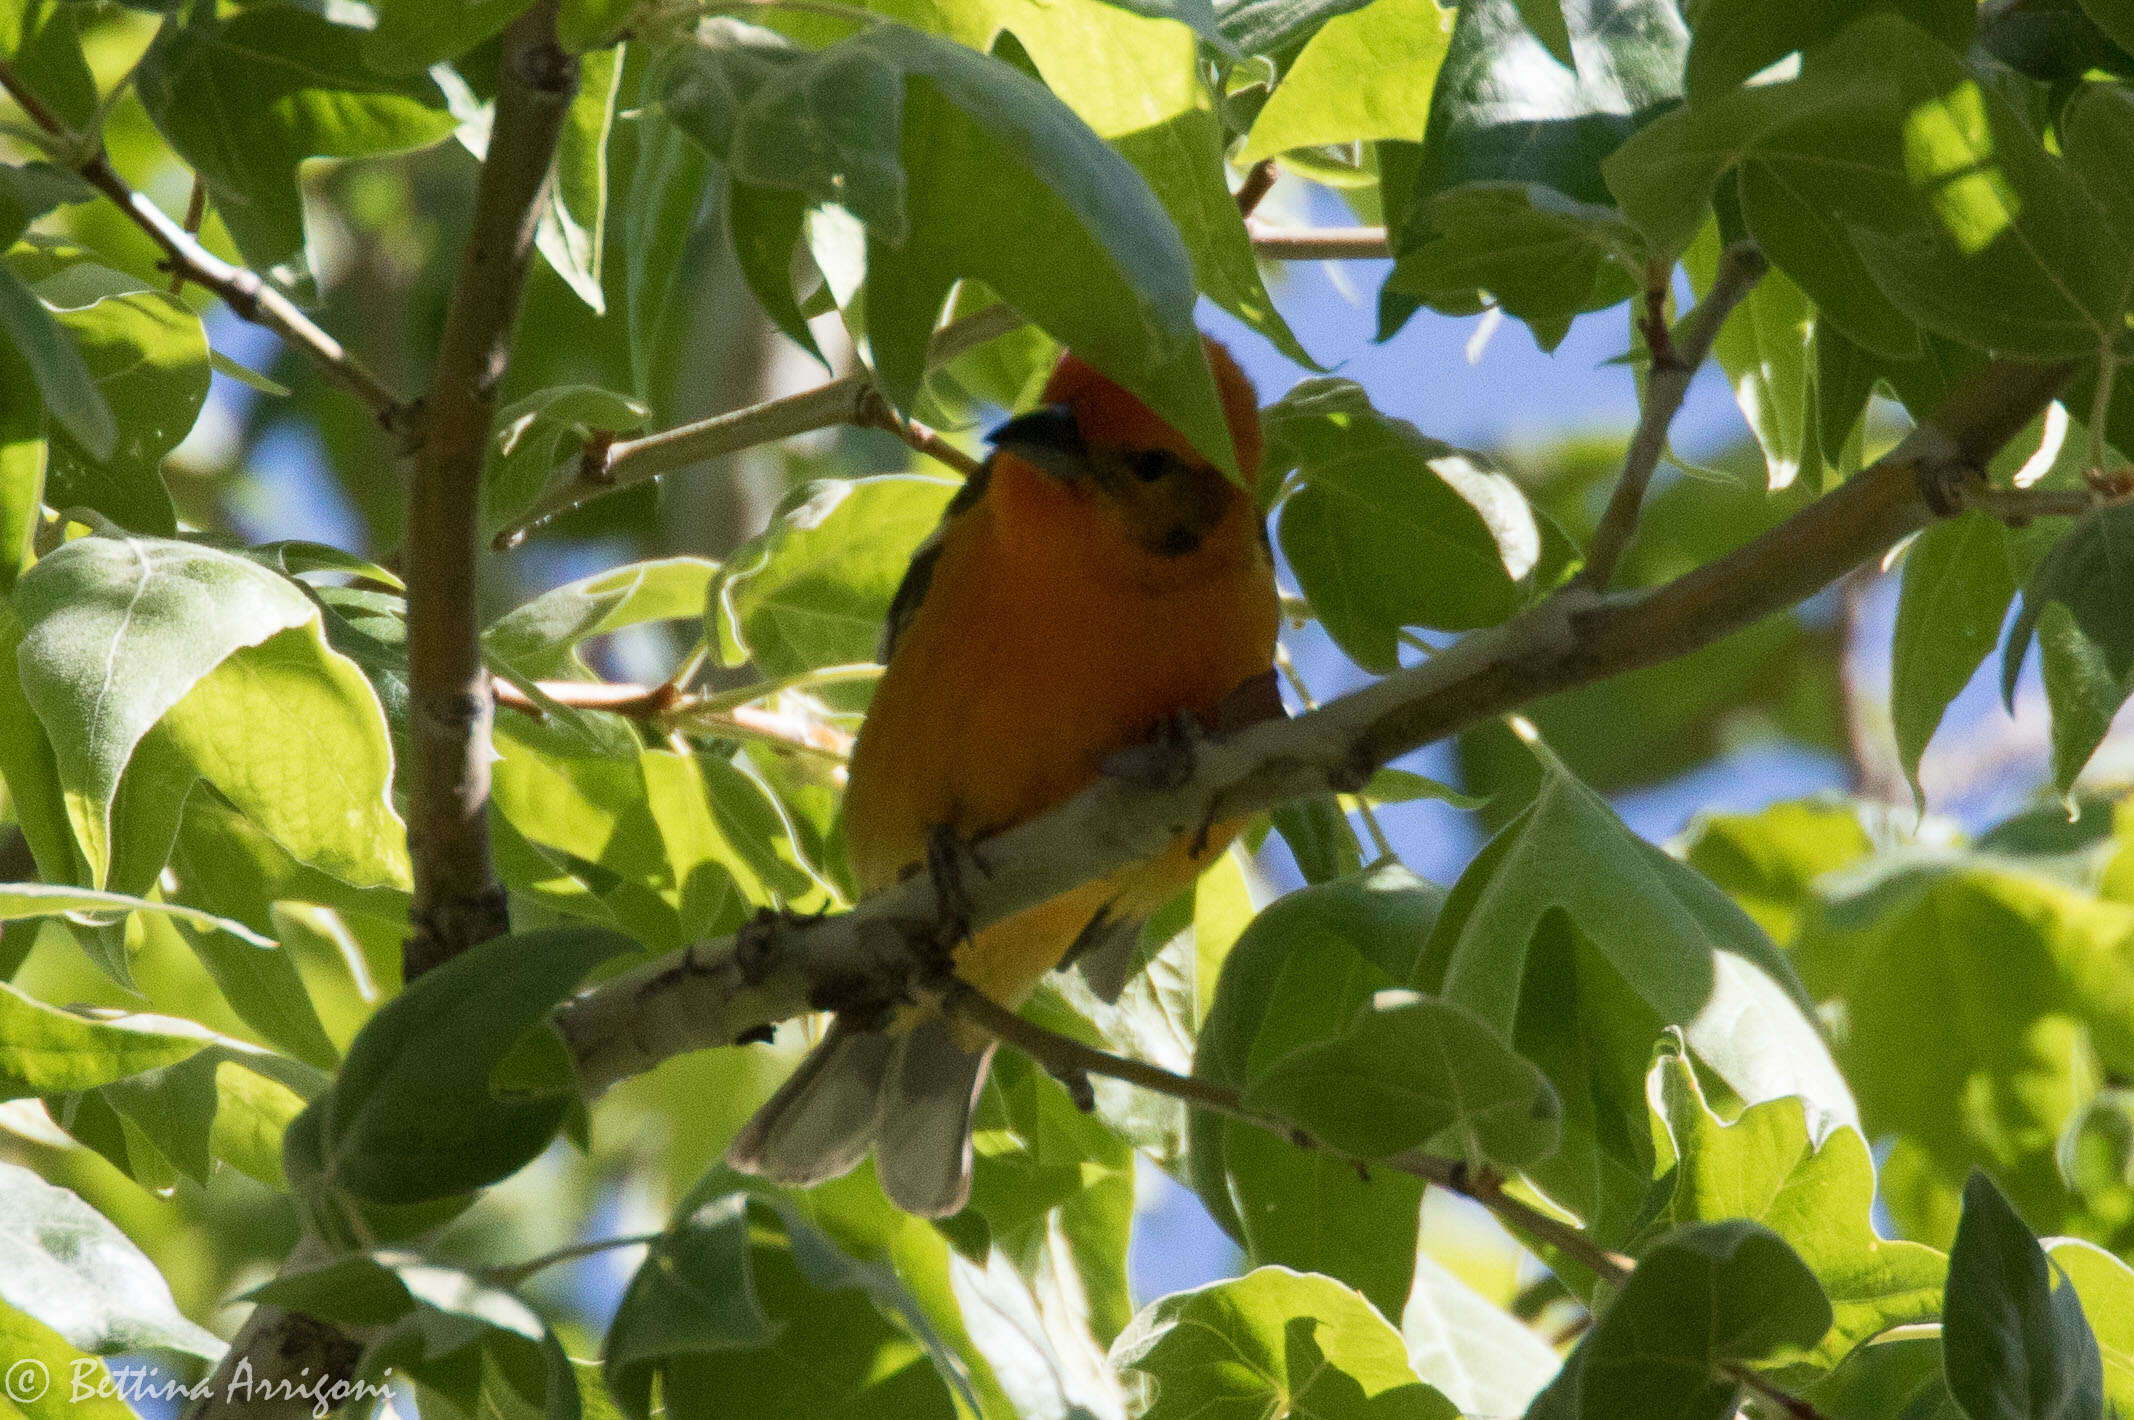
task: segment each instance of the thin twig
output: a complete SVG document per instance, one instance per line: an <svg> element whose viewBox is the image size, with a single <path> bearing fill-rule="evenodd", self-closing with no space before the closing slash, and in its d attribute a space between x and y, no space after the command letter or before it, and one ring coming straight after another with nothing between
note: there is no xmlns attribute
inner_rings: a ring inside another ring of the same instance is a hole
<svg viewBox="0 0 2134 1420"><path fill-rule="evenodd" d="M1329 260L1382 259L1392 256L1387 230L1380 226L1316 229L1287 229L1249 220L1247 226L1255 253L1264 258L1276 260Z"/></svg>
<svg viewBox="0 0 2134 1420"><path fill-rule="evenodd" d="M980 460L946 440L941 434L916 420L901 417L878 390L870 386L862 395L859 415L853 422L860 427L882 429L894 435L909 447L939 462L967 478L977 474L981 466Z"/></svg>
<svg viewBox="0 0 2134 1420"><path fill-rule="evenodd" d="M561 1247L516 1264L496 1264L479 1269L483 1279L501 1287L514 1288L548 1267L618 1249L657 1244L667 1235L663 1232L651 1232L594 1239Z"/></svg>
<svg viewBox="0 0 2134 1420"><path fill-rule="evenodd" d="M207 193L205 179L196 172L193 178L182 228L188 235L197 236L205 220ZM173 271L168 292L175 297L182 294L186 279L184 269L178 268Z"/></svg>
<svg viewBox="0 0 2134 1420"><path fill-rule="evenodd" d="M1711 289L1675 333L1669 333L1657 312L1664 309L1666 273L1650 288L1646 318L1640 322L1651 358L1643 408L1618 482L1593 537L1579 581L1595 590L1606 590L1635 531L1646 489L1667 444L1669 429L1696 374L1726 318L1767 270L1767 261L1752 242L1733 243L1722 252Z"/></svg>
<svg viewBox="0 0 2134 1420"><path fill-rule="evenodd" d="M1334 1147L1288 1119L1250 1107L1239 1090L1210 1080L1182 1075L1151 1063L1105 1051L1030 1021L959 979L951 984L942 999L944 1009L1012 1046L1059 1079L1078 1097L1086 1097L1089 1075L1114 1078L1265 1131L1302 1150L1319 1153L1362 1169L1383 1168L1415 1177L1473 1200L1512 1229L1579 1263L1611 1287L1620 1288L1632 1277L1635 1259L1602 1246L1583 1230L1512 1195L1501 1175L1486 1166L1414 1150L1376 1159ZM1725 1362L1718 1368L1727 1378L1776 1403L1797 1420L1821 1420L1815 1408L1746 1365Z"/></svg>
<svg viewBox="0 0 2134 1420"><path fill-rule="evenodd" d="M415 887L402 963L408 981L509 927L504 890L493 875L488 828L492 698L481 652L478 585L481 479L537 226L566 112L578 85L578 64L555 41L555 0L543 0L506 28L491 139L478 178L475 206L425 405L425 426L410 482L406 557L410 754L407 818Z"/></svg>
<svg viewBox="0 0 2134 1420"><path fill-rule="evenodd" d="M269 329L313 360L327 380L361 399L384 429L406 438L417 424L416 411L277 289L256 273L225 261L206 249L191 232L130 186L117 173L100 147L70 161L79 175L110 199L162 249L173 275L213 291L239 317ZM74 133L26 87L9 63L0 59L0 86L66 154L82 155L92 141Z"/></svg>
<svg viewBox="0 0 2134 1420"><path fill-rule="evenodd" d="M1249 219L1273 187L1278 177L1278 165L1274 158L1263 159L1250 169L1234 195L1241 217Z"/></svg>
<svg viewBox="0 0 2134 1420"><path fill-rule="evenodd" d="M493 546L505 551L562 512L677 469L816 430L864 422L878 396L869 373L862 370L811 389L634 439L615 440L594 459L581 459L577 475L542 498L527 513L497 534ZM938 367L965 352L1023 325L1022 316L1002 303L950 323L934 334L928 353L929 368Z"/></svg>
<svg viewBox="0 0 2134 1420"><path fill-rule="evenodd" d="M724 734L771 743L841 762L849 757L851 735L820 720L763 709L749 703L716 704L714 698L685 693L672 680L654 685L548 680L533 683L540 699L506 680L493 680L492 691L497 706L541 719L550 705L606 712L649 723L673 725L710 734Z"/></svg>
<svg viewBox="0 0 2134 1420"><path fill-rule="evenodd" d="M1318 703L1286 647L1277 643L1274 663L1297 697L1301 708L1307 711L1317 708ZM1398 855L1369 800L1359 792L1353 798L1359 816L1363 821L1381 859L1397 859Z"/></svg>

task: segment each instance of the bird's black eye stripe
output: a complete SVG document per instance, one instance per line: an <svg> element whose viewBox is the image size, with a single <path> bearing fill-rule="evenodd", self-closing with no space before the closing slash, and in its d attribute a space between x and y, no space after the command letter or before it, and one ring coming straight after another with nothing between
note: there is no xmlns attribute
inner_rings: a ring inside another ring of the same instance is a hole
<svg viewBox="0 0 2134 1420"><path fill-rule="evenodd" d="M1135 456L1131 466L1136 477L1145 482L1156 482L1170 472L1173 464L1173 457L1162 450L1146 450Z"/></svg>

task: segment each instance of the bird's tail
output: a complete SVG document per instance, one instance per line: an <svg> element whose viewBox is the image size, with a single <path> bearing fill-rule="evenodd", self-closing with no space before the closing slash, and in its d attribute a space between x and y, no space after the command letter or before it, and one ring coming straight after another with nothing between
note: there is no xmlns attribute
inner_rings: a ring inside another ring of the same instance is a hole
<svg viewBox="0 0 2134 1420"><path fill-rule="evenodd" d="M960 1045L946 1015L930 1010L894 1033L856 1028L841 1020L744 1127L727 1150L727 1162L738 1169L802 1188L849 1172L872 1147L878 1147L877 1171L887 1194L906 1212L936 1218L960 1211L969 1197L973 1162L970 1124L994 1046L990 1041L974 1053Z"/></svg>

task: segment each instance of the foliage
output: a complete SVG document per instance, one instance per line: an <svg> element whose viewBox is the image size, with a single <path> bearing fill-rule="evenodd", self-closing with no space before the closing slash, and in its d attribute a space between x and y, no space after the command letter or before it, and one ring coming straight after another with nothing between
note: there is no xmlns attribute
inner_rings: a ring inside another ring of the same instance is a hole
<svg viewBox="0 0 2134 1420"><path fill-rule="evenodd" d="M1511 1416L2098 1417L2134 1413L2134 822L2112 725L2134 688L2134 335L2134 22L2115 0L1040 0L157 4L146 0L0 0L0 693L0 1413L62 1414L13 1367L80 1376L140 1355L187 1379L222 1358L231 1297L301 1310L362 1340L357 1375L402 1378L422 1415ZM892 595L960 485L884 430L970 447L981 420L1030 402L1064 346L1126 385L1211 462L1255 484L1296 616L1287 640L1386 678L1553 607L1576 640L1617 444L1467 450L1379 407L1296 314L1234 191L1261 162L1283 175L1269 211L1340 203L1383 230L1378 338L1428 312L1515 319L1544 351L1593 314L1623 331L1625 386L1653 392L1738 242L1771 263L1705 341L1744 417L1741 448L1654 482L1615 579L1630 597L1694 572L1706 597L1749 596L1710 565L1858 478L1903 424L1991 409L1990 359L2064 365L2065 394L1979 470L1918 469L1946 510L1901 548L1890 655L1888 804L1841 638L1815 603L1696 644L1630 649L1553 698L1511 682L1455 727L1463 792L1389 766L1269 812L1149 929L1117 1003L1066 972L1025 1007L1053 1031L1191 1077L1165 1094L1052 1074L1005 1048L978 1109L972 1205L938 1224L898 1213L867 1165L806 1191L739 1178L716 1161L807 1031L698 1052L588 1102L551 1012L573 992L781 913L849 907L839 793ZM410 521L396 461L425 436L413 387L438 362L480 171L509 163L513 33L553 38L553 175L520 217L538 256L464 494L485 546L481 588L465 633L506 696L488 733L489 826L513 928L404 986L400 954L426 844L409 786L438 726L418 711L407 580L438 529ZM1964 835L1929 797L1943 723L1995 649L2011 709L2035 644L2057 794ZM1621 792L1707 772L1752 736L1857 757L1861 791L1706 817L1665 848L1633 832ZM1147 1165L1182 1182L1237 1248L1237 1275L1155 1297L1132 1285ZM1195 325L1200 296L1309 375L1265 396L1263 466L1240 468ZM1474 825L1478 852L1444 885L1399 863L1381 825ZM792 353L855 378L764 405ZM170 270L174 216L187 208L207 260ZM1477 1198L1511 1227L1482 1237L1446 1193ZM63 1412L124 1420L109 1394Z"/></svg>

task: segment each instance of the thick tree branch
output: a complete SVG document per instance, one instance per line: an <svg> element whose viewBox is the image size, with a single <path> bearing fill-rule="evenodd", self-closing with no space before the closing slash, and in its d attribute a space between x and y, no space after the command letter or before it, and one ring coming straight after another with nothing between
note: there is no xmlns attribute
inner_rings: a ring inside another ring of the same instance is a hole
<svg viewBox="0 0 2134 1420"><path fill-rule="evenodd" d="M1730 244L1721 256L1711 289L1681 325L1679 334L1670 334L1663 317L1667 271L1650 290L1650 314L1641 324L1650 357L1644 404L1618 482L1593 537L1580 580L1596 590L1607 590L1620 558L1633 538L1647 486L1666 448L1671 425L1699 368L1707 357L1725 319L1765 273L1768 263L1752 242Z"/></svg>
<svg viewBox="0 0 2134 1420"><path fill-rule="evenodd" d="M225 261L205 248L193 233L197 225L181 224L123 181L96 140L73 133L25 84L5 59L0 59L0 84L36 125L53 138L54 149L69 156L75 172L108 197L163 250L175 284L189 281L211 290L243 319L265 327L313 360L327 380L361 399L387 431L406 437L414 433L414 409L259 274ZM195 191L204 201L204 190L196 184Z"/></svg>
<svg viewBox="0 0 2134 1420"><path fill-rule="evenodd" d="M1167 788L1109 776L1055 809L983 842L987 873L967 884L969 926L980 928L1132 862L1154 856L1181 834L1313 793L1354 790L1377 767L1432 741L1550 694L1679 656L1798 603L1926 523L1949 492L1975 486L1986 461L2050 401L2072 370L1998 361L1968 382L1929 420L1868 469L1752 542L1665 585L1640 593L1607 595L1576 584L1502 625L1471 635L1433 658L1299 716L1198 746L1190 772ZM730 942L704 944L625 973L567 1004L557 1016L591 1094L687 1050L725 1044L813 1008L893 994L911 984L927 955L913 939L929 937L941 910L929 876L922 873L831 918L769 923Z"/></svg>
<svg viewBox="0 0 2134 1420"><path fill-rule="evenodd" d="M481 480L542 202L548 190L558 138L578 81L578 63L555 42L553 0L544 0L506 28L492 133L481 171L472 221L425 404L424 430L411 480L406 561L410 693L408 819L415 888L403 969L409 980L479 942L508 930L504 895L491 866L487 820L492 702L479 639L478 569Z"/></svg>

